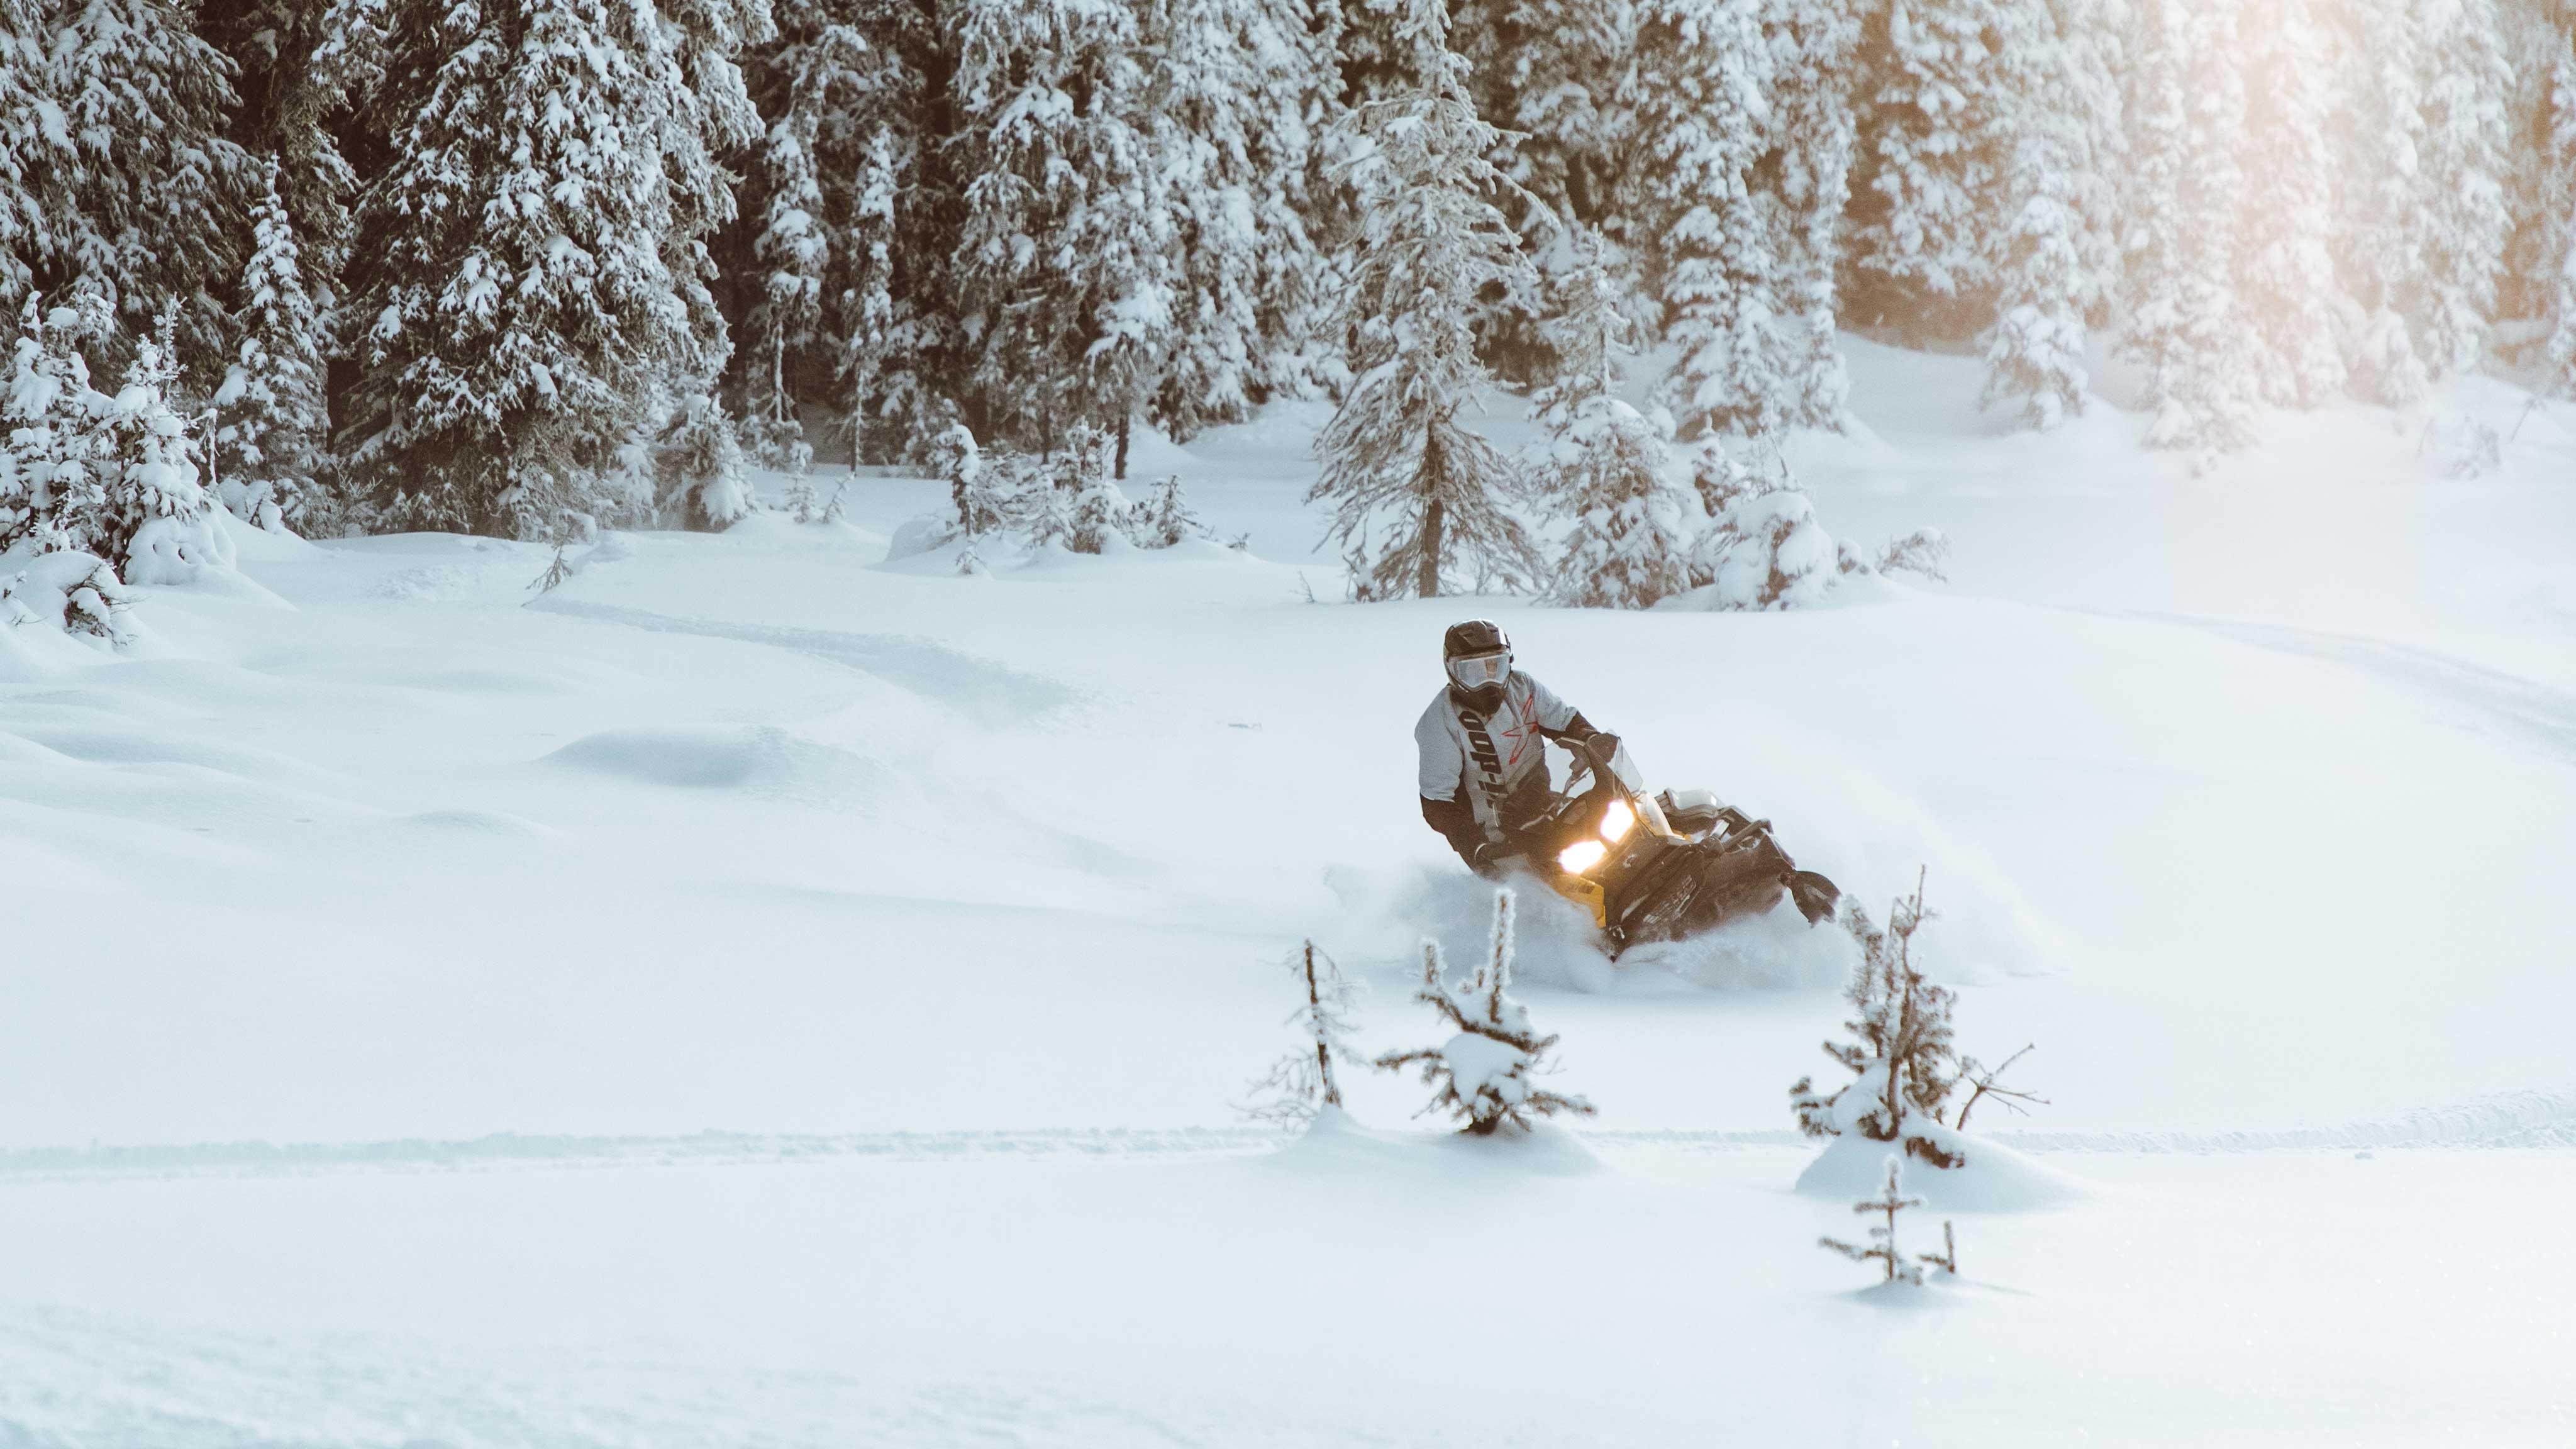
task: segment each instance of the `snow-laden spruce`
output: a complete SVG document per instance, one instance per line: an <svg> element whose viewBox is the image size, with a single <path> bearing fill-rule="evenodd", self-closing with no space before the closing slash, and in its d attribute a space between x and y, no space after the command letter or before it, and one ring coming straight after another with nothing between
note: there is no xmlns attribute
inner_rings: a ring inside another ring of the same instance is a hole
<svg viewBox="0 0 2576 1449"><path fill-rule="evenodd" d="M1869 103L1872 137L1863 165L1853 265L1864 277L1893 288L1937 335L1969 330L1991 291L1998 248L1991 244L1989 226L2017 224L2004 184L2015 114L2007 58L2027 54L2036 38L2031 13L2046 15L2038 0L1895 0L1888 10Z"/></svg>
<svg viewBox="0 0 2576 1449"><path fill-rule="evenodd" d="M1850 76L1858 55L1862 26L1862 0L1770 0L1776 62L1772 101L1777 323L1772 343L1777 352L1774 416L1782 426L1843 430L1849 382L1837 339L1840 271L1857 131Z"/></svg>
<svg viewBox="0 0 2576 1449"><path fill-rule="evenodd" d="M358 330L352 456L397 525L544 538L592 520L640 519L651 508L650 482L618 455L677 400L711 383L728 346L707 280L706 235L732 212L726 176L709 153L751 128L725 49L740 38L695 5L669 14L600 0L529 0L509 7L399 7L388 10L380 81L352 101L400 119L383 166L362 196L351 279Z"/></svg>
<svg viewBox="0 0 2576 1449"><path fill-rule="evenodd" d="M1447 12L1440 0L1371 0L1384 13L1410 70L1408 82L1352 110L1340 139L1350 154L1336 174L1359 195L1359 223L1349 262L1353 275L1338 326L1350 337L1354 381L1316 445L1322 468L1307 500L1334 504L1333 540L1343 546L1357 596L1442 595L1459 578L1508 586L1539 576L1542 566L1521 524L1505 508L1521 487L1510 461L1461 418L1490 377L1477 354L1475 328L1486 289L1527 290L1534 278L1512 227L1492 199L1518 192L1491 159L1508 139L1477 116L1466 92L1466 64L1447 44Z"/></svg>
<svg viewBox="0 0 2576 1449"><path fill-rule="evenodd" d="M2031 18L2044 28L1998 58L2010 82L1996 102L2007 121L1998 196L2009 211L1996 253L1996 317L1986 337L1987 376L1980 403L2019 399L2021 422L2044 432L2083 410L2087 394L2086 336L2088 310L2105 295L2099 257L2090 242L2087 185L2101 185L2085 97L2109 81L2086 67L2092 53L2085 38L2061 33L2042 14Z"/></svg>
<svg viewBox="0 0 2576 1449"><path fill-rule="evenodd" d="M1308 939L1288 961L1288 970L1301 989L1305 1000L1285 1021L1300 1036L1299 1044L1282 1055L1254 1088L1254 1098L1245 1110L1256 1119L1287 1124L1305 1124L1323 1109L1340 1109L1344 1105L1335 1068L1371 1065L1356 1055L1350 1041L1365 987L1343 975L1336 962Z"/></svg>
<svg viewBox="0 0 2576 1449"><path fill-rule="evenodd" d="M0 5L0 307L13 314L29 296L58 304L75 288L103 296L120 327L94 339L92 361L104 375L121 369L157 317L173 316L175 348L191 359L211 359L224 351L227 326L219 301L239 274L250 236L243 203L258 190L258 168L228 133L227 114L238 105L226 59L200 35L195 10L158 0L41 2Z"/></svg>
<svg viewBox="0 0 2576 1449"><path fill-rule="evenodd" d="M2337 323L2342 300L2332 257L2334 158L2330 132L2335 98L2330 39L2319 0L2269 0L2246 9L2241 29L2248 77L2246 150L2249 194L2262 199L2246 213L2241 302L2260 357L2260 386L2267 402L2311 409L2339 394L2347 377Z"/></svg>
<svg viewBox="0 0 2576 1449"><path fill-rule="evenodd" d="M299 240L278 189L278 166L270 163L265 190L254 211L253 248L241 281L240 302L233 319L239 338L223 382L214 395L219 495L236 516L272 530L287 525L305 533L338 520L317 482L327 435L319 311L304 284Z"/></svg>
<svg viewBox="0 0 2576 1449"><path fill-rule="evenodd" d="M663 428L653 454L659 512L666 522L701 531L721 531L751 514L756 506L748 480L734 423L716 398L704 392L687 397Z"/></svg>
<svg viewBox="0 0 2576 1449"><path fill-rule="evenodd" d="M1756 200L1754 171L1771 135L1769 99L1774 67L1756 0L1659 0L1641 9L1635 89L1638 163L1631 171L1634 226L1652 242L1651 273L1667 318L1665 336L1680 352L1661 389L1679 435L1687 440L1708 432L1763 433L1780 424L1779 356L1771 332L1777 310L1775 241L1768 213Z"/></svg>
<svg viewBox="0 0 2576 1449"><path fill-rule="evenodd" d="M955 273L972 377L994 430L1052 452L1070 424L1091 423L1113 431L1122 469L1130 421L1158 380L1170 335L1176 254L1168 174L1162 163L1140 10L1102 0L961 0L954 15L959 57L952 92L962 123L955 149L966 211Z"/></svg>
<svg viewBox="0 0 2576 1449"><path fill-rule="evenodd" d="M2504 99L2510 77L2498 0L2418 0L2411 8L2423 68L2421 149L2416 159L2427 182L2417 195L2414 285L2420 297L2417 318L2425 367L2434 380L2481 365L2495 300L2498 268L2513 221L2506 204L2509 134Z"/></svg>
<svg viewBox="0 0 2576 1449"><path fill-rule="evenodd" d="M1385 1053L1375 1061L1380 1070L1419 1065L1423 1082L1438 1088L1424 1112L1446 1111L1461 1121L1465 1132L1486 1136L1507 1125L1524 1131L1533 1125L1532 1116L1591 1115L1595 1109L1585 1097L1551 1091L1538 1083L1549 1070L1548 1056L1559 1038L1536 1034L1524 1004L1509 995L1514 949L1514 897L1508 889L1497 891L1489 948L1468 982L1451 983L1437 942L1423 942L1423 977L1414 999L1435 1009L1457 1032L1440 1046Z"/></svg>
<svg viewBox="0 0 2576 1449"><path fill-rule="evenodd" d="M1535 461L1539 485L1557 512L1574 520L1555 569L1552 595L1561 602L1588 607L1644 608L1689 587L1690 537L1701 520L1689 494L1671 480L1664 428L1618 396L1633 325L1624 310L1624 284L1611 267L1597 233L1577 227L1572 237L1573 261L1555 278L1541 336L1557 362L1554 381L1530 394L1534 418L1546 434Z"/></svg>
<svg viewBox="0 0 2576 1449"><path fill-rule="evenodd" d="M1177 260L1172 277L1167 357L1149 404L1149 418L1169 436L1183 442L1212 424L1240 421L1267 397L1297 390L1305 384L1303 350L1323 308L1327 270L1316 233L1330 217L1319 195L1319 123L1330 115L1338 92L1329 32L1320 32L1296 0L1173 0L1152 83Z"/></svg>
<svg viewBox="0 0 2576 1449"><path fill-rule="evenodd" d="M2254 440L2257 389L2247 332L2236 297L2236 236L2245 191L2238 153L2245 102L2234 11L2190 0L2144 0L2132 101L2136 234L2128 279L2132 305L2123 343L2146 370L2147 443L2199 453L2242 448Z"/></svg>

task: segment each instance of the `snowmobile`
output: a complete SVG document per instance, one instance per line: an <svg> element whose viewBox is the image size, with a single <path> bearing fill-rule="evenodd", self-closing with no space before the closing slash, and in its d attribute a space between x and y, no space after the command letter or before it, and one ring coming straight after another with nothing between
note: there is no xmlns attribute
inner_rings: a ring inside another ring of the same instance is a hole
<svg viewBox="0 0 2576 1449"><path fill-rule="evenodd" d="M1652 792L1617 736L1595 735L1574 752L1576 771L1549 810L1518 834L1529 868L1565 897L1587 907L1617 956L1632 945L1682 940L1774 908L1786 894L1812 926L1835 918L1841 897L1838 888L1822 874L1799 869L1772 837L1768 822L1749 818L1704 790Z"/></svg>

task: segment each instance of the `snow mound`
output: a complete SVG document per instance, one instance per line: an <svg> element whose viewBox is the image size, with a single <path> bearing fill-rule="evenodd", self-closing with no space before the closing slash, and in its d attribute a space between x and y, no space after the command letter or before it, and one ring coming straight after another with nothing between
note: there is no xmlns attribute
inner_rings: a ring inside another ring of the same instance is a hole
<svg viewBox="0 0 2576 1449"><path fill-rule="evenodd" d="M1914 1129L1964 1159L1960 1167L1940 1170L1909 1160L1903 1181L1906 1194L1923 1199L1926 1208L1935 1212L2009 1213L2050 1207L2085 1197L2086 1191L2077 1181L1991 1140L1959 1134L1942 1127L1916 1124ZM1852 1203L1871 1196L1883 1186L1884 1166L1891 1144L1848 1133L1831 1140L1823 1152L1800 1173L1794 1188L1801 1195Z"/></svg>
<svg viewBox="0 0 2576 1449"><path fill-rule="evenodd" d="M587 735L544 756L544 763L634 782L683 789L725 790L815 804L860 805L880 799L892 783L883 765L852 752L804 740L774 726L749 727L668 727L615 729Z"/></svg>

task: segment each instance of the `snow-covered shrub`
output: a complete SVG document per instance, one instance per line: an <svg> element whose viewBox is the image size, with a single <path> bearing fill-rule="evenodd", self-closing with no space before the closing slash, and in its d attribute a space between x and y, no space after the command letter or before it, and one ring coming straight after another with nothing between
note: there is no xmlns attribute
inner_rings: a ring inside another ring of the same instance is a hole
<svg viewBox="0 0 2576 1449"><path fill-rule="evenodd" d="M1414 999L1432 1007L1458 1030L1442 1046L1387 1053L1375 1061L1380 1070L1420 1065L1424 1082L1439 1089L1424 1111L1447 1110L1464 1121L1466 1132L1488 1135L1507 1123L1523 1130L1531 1125L1529 1114L1593 1114L1593 1104L1579 1096L1557 1093L1536 1085L1558 1037L1536 1035L1524 1004L1508 995L1512 970L1514 898L1508 890L1497 891L1490 949L1471 979L1461 987L1450 984L1437 942L1423 942L1423 981Z"/></svg>
<svg viewBox="0 0 2576 1449"><path fill-rule="evenodd" d="M1073 553L1100 554L1127 542L1137 520L1134 507L1110 477L1109 452L1114 439L1096 426L1082 422L1071 429L1065 444L1053 460L1051 487L1065 502L1065 519L1061 543Z"/></svg>
<svg viewBox="0 0 2576 1449"><path fill-rule="evenodd" d="M996 485L997 477L1007 480L1008 474L988 469L972 431L962 422L949 424L927 447L934 474L948 484L955 513L954 535L971 541L998 531L1005 525L1009 499Z"/></svg>
<svg viewBox="0 0 2576 1449"><path fill-rule="evenodd" d="M1784 472L1760 473L1718 447L1704 453L1694 479L1712 520L1693 546L1692 578L1712 591L1711 604L1723 609L1762 610L1807 606L1820 601L1837 575L1838 552L1834 540L1815 520L1811 498L1788 482Z"/></svg>
<svg viewBox="0 0 2576 1449"><path fill-rule="evenodd" d="M691 394L668 420L656 442L652 457L661 514L692 530L720 532L749 515L756 508L746 476L736 429L720 403L705 392Z"/></svg>
<svg viewBox="0 0 2576 1449"><path fill-rule="evenodd" d="M127 619L131 599L108 563L87 552L64 550L38 553L28 558L0 554L0 624L13 628L31 625L53 628L112 647L125 646L134 638Z"/></svg>
<svg viewBox="0 0 2576 1449"><path fill-rule="evenodd" d="M1902 1161L1892 1152L1885 1160L1886 1177L1879 1195L1853 1204L1855 1214L1880 1216L1884 1222L1869 1227L1867 1243L1858 1244L1823 1235L1818 1245L1841 1253L1857 1262L1879 1262L1883 1268L1883 1281L1903 1281L1920 1287L1924 1280L1924 1265L1936 1266L1948 1274L1956 1275L1955 1237L1950 1222L1944 1221L1944 1251L1914 1255L1915 1262L1908 1262L1898 1242L1897 1217L1904 1210L1922 1206L1922 1200L1902 1195Z"/></svg>
<svg viewBox="0 0 2576 1449"><path fill-rule="evenodd" d="M1281 1057L1255 1086L1256 1100L1245 1110L1257 1119L1287 1124L1308 1122L1320 1108L1343 1106L1334 1068L1336 1060L1346 1065L1356 1062L1349 1040L1363 987L1343 976L1333 958L1318 950L1310 938L1287 963L1290 973L1303 988L1305 1000L1285 1023L1297 1029L1302 1042Z"/></svg>
<svg viewBox="0 0 2576 1449"><path fill-rule="evenodd" d="M1140 548L1155 549L1172 547L1190 538L1211 538L1211 532L1188 506L1178 475L1171 475L1155 484L1142 505L1134 529L1134 540Z"/></svg>
<svg viewBox="0 0 2576 1449"><path fill-rule="evenodd" d="M1950 547L1946 536L1936 529L1924 528L1890 541L1884 548L1875 566L1878 573L1910 572L1938 581L1947 582L1946 568Z"/></svg>

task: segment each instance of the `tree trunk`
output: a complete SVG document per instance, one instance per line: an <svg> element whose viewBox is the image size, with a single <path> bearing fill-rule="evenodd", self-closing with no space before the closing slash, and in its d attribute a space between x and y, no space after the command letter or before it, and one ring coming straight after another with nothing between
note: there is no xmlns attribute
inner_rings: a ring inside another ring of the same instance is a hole
<svg viewBox="0 0 2576 1449"><path fill-rule="evenodd" d="M1122 483L1127 477L1132 414L1122 413L1117 427L1113 478Z"/></svg>
<svg viewBox="0 0 2576 1449"><path fill-rule="evenodd" d="M1431 598L1441 594L1441 568L1445 547L1445 505L1440 484L1444 481L1445 463L1438 434L1435 429L1426 439L1421 467L1422 490L1427 496L1421 539L1421 555L1416 584L1418 597Z"/></svg>

